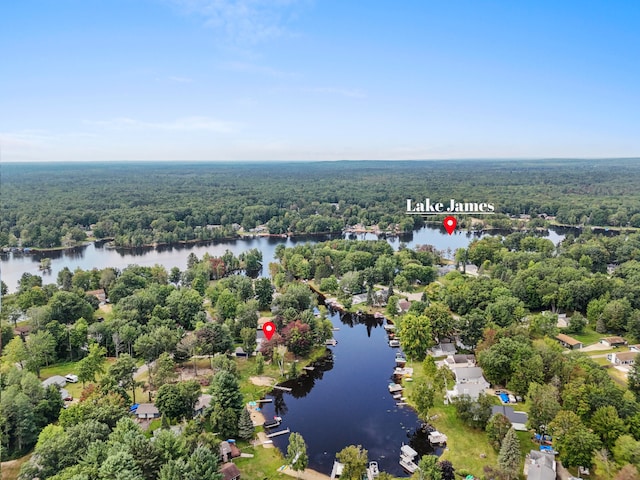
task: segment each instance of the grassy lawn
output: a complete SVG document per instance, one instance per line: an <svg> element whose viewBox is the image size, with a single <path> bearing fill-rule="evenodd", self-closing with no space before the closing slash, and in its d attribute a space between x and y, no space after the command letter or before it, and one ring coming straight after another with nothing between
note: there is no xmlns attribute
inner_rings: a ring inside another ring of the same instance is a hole
<svg viewBox="0 0 640 480"><path fill-rule="evenodd" d="M1 480L13 480L18 478L19 471L23 464L27 462L30 458L32 454L30 453L20 458L15 460L4 462L2 463L1 472Z"/></svg>
<svg viewBox="0 0 640 480"><path fill-rule="evenodd" d="M606 334L600 334L596 332L589 327L586 327L583 333L577 334L570 334L570 336L582 342L584 346L587 346L598 342L602 338L606 337Z"/></svg>
<svg viewBox="0 0 640 480"><path fill-rule="evenodd" d="M242 473L242 478L261 480L266 479L271 480L275 479L290 478L277 470L286 463L280 452L277 448L268 448L248 446L245 442L238 445L243 453L253 454L254 458L238 458L233 460Z"/></svg>

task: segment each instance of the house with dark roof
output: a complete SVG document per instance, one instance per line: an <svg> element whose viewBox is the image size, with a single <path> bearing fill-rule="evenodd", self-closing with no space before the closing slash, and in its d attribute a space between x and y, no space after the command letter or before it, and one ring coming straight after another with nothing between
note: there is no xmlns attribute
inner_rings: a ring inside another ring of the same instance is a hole
<svg viewBox="0 0 640 480"><path fill-rule="evenodd" d="M45 389L49 387L51 385L56 385L57 387L62 388L66 386L67 380L66 378L60 375L55 375L53 376L48 378L43 381L42 380L42 385Z"/></svg>
<svg viewBox="0 0 640 480"><path fill-rule="evenodd" d="M525 460L524 475L530 480L556 480L556 463L553 454L533 450L532 449Z"/></svg>
<svg viewBox="0 0 640 480"><path fill-rule="evenodd" d="M492 416L498 413L504 415L511 423L514 429L518 431L528 431L526 424L528 420L528 414L524 412L515 411L512 407L504 405L500 406L492 406Z"/></svg>
<svg viewBox="0 0 640 480"><path fill-rule="evenodd" d="M583 349L583 343L578 340L574 339L574 338L564 334L559 334L555 337L557 341L558 340L563 347L571 349Z"/></svg>
<svg viewBox="0 0 640 480"><path fill-rule="evenodd" d="M403 299L398 302L398 309L399 313L404 313L408 311L411 305L411 304L408 300L404 299Z"/></svg>
<svg viewBox="0 0 640 480"><path fill-rule="evenodd" d="M223 480L240 480L241 473L236 465L230 462L222 465L220 472L223 476Z"/></svg>

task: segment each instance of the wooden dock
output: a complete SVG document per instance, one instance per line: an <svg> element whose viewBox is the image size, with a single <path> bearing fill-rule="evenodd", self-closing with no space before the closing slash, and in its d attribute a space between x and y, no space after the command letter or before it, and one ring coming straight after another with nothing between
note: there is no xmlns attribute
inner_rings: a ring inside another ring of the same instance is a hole
<svg viewBox="0 0 640 480"><path fill-rule="evenodd" d="M302 368L305 370L310 371L314 371L314 367L310 366L306 366Z"/></svg>
<svg viewBox="0 0 640 480"><path fill-rule="evenodd" d="M279 390L287 392L291 392L292 390L291 388L277 385L276 385L272 388Z"/></svg>
<svg viewBox="0 0 640 480"><path fill-rule="evenodd" d="M256 403L272 403L273 401L273 399L260 399L262 400L257 400Z"/></svg>
<svg viewBox="0 0 640 480"><path fill-rule="evenodd" d="M267 438L270 438L285 434L290 433L290 429L288 428L285 430L284 430L272 433L267 435Z"/></svg>

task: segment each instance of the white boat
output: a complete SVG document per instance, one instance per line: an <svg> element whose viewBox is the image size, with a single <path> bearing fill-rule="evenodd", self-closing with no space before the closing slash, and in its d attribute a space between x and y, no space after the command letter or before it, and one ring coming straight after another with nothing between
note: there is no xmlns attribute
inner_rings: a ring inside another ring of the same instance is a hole
<svg viewBox="0 0 640 480"><path fill-rule="evenodd" d="M392 347L400 347L400 341L396 339L393 339L389 341L389 346Z"/></svg>
<svg viewBox="0 0 640 480"><path fill-rule="evenodd" d="M402 366L407 363L405 362L407 361L405 356L402 353L398 352L395 357L395 361L396 365L401 366Z"/></svg>
<svg viewBox="0 0 640 480"><path fill-rule="evenodd" d="M379 470L377 462L373 461L371 462L370 462L368 467L367 470L367 480L372 480L379 476Z"/></svg>
<svg viewBox="0 0 640 480"><path fill-rule="evenodd" d="M418 469L418 465L413 462L413 461L408 459L404 457L401 457L399 463L402 467L404 469L409 473L412 474Z"/></svg>
<svg viewBox="0 0 640 480"><path fill-rule="evenodd" d="M333 479L339 478L342 474L343 473L344 465L338 461L334 461L334 462L330 478Z"/></svg>
<svg viewBox="0 0 640 480"><path fill-rule="evenodd" d="M386 330L384 331L394 331L396 327L392 324L386 324L382 327Z"/></svg>

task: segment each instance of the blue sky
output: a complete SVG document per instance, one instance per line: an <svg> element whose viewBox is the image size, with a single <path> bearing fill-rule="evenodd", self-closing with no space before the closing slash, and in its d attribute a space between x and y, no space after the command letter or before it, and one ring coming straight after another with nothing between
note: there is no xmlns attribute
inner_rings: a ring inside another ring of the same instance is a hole
<svg viewBox="0 0 640 480"><path fill-rule="evenodd" d="M23 0L3 3L0 11L0 141L3 161L204 160L295 160L590 157L640 156L640 3L636 1L544 1L420 0L354 2L345 0Z"/></svg>

